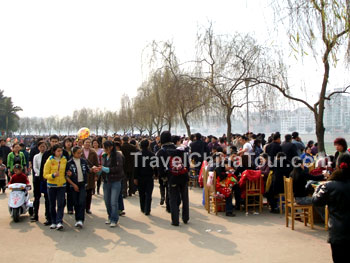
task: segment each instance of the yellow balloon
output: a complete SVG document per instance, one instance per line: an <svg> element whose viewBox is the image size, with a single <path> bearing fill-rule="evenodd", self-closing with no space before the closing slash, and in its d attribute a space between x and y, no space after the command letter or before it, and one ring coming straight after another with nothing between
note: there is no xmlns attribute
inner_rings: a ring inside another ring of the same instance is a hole
<svg viewBox="0 0 350 263"><path fill-rule="evenodd" d="M85 139L89 137L90 135L90 130L88 128L84 127L85 128L81 128L78 132L78 138L81 139Z"/></svg>

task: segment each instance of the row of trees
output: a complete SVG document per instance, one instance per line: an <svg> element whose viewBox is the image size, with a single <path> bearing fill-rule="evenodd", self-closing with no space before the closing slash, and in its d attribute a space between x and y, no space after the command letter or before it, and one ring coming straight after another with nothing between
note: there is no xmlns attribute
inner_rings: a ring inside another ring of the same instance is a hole
<svg viewBox="0 0 350 263"><path fill-rule="evenodd" d="M75 110L71 116L66 116L62 117L56 116L52 116L44 118L36 117L25 117L20 119L17 131L20 135L23 134L35 134L39 135L46 134L51 135L52 133L65 134L75 134L80 128L85 127L89 127L93 133L97 134L108 133L112 130L118 130L117 125L118 121L118 115L116 112L108 111L104 111L97 109L84 108L79 110Z"/></svg>
<svg viewBox="0 0 350 263"><path fill-rule="evenodd" d="M14 105L11 97L8 97L4 95L4 91L0 89L0 130L2 134L6 134L7 137L11 131L16 131L19 125L19 117L16 113L23 110L19 107Z"/></svg>

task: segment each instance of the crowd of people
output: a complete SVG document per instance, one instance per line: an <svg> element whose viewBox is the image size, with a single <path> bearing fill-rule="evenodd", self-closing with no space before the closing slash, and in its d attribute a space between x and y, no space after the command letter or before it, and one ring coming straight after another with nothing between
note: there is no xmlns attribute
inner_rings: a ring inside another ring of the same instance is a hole
<svg viewBox="0 0 350 263"><path fill-rule="evenodd" d="M317 207L328 205L330 217L329 241L331 244L334 258L340 257L350 243L350 155L345 138L338 138L333 142L337 153L328 156L324 153L318 153L317 143L310 141L304 144L298 133L286 134L282 143L281 134L277 132L266 138L265 134L232 134L230 142L225 134L219 138L212 136L203 136L198 133L191 136L172 136L169 131L165 131L158 137L140 136L93 136L83 139L67 136L34 137L31 141L16 142L11 145L3 139L0 140L0 188L5 192L7 182L12 183L20 182L28 184L28 176L32 176L34 199L34 213L30 220L34 222L39 220L40 197L45 196L45 225L58 230L64 229L63 220L65 206L68 214L75 214L76 227L83 228L86 213L92 214L92 196L101 194L100 188L103 182L103 193L107 214L106 224L113 228L118 225L119 217L125 215L124 199L133 196L138 190L141 212L147 216L151 213L154 179L158 179L161 197L160 202L171 215L171 224L179 227L180 207L182 203L182 220L185 225L190 221L189 206L188 183L190 176L200 179L205 162L210 171L215 171L219 181L230 179L233 183L225 191L224 197L226 202L225 215L231 217L235 216L234 209L239 210L244 203L242 190L238 182L245 171L249 170L260 171L263 176L265 193L271 213L277 213L279 208L278 195L284 192L283 177L292 177L295 200L297 204L306 205L313 204ZM312 195L313 189L310 185L315 181L328 181L319 186Z"/></svg>

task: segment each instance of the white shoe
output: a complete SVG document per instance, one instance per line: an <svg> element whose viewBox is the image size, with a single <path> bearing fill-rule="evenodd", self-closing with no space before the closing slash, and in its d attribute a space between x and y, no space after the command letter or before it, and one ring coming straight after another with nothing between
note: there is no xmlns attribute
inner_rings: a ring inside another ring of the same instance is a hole
<svg viewBox="0 0 350 263"><path fill-rule="evenodd" d="M113 222L111 222L110 225L111 228L113 228L117 226L117 224Z"/></svg>
<svg viewBox="0 0 350 263"><path fill-rule="evenodd" d="M51 224L50 229L56 229L57 225L55 224Z"/></svg>
<svg viewBox="0 0 350 263"><path fill-rule="evenodd" d="M58 230L62 230L63 228L63 227L62 223L58 223L56 229Z"/></svg>
<svg viewBox="0 0 350 263"><path fill-rule="evenodd" d="M83 222L81 221L77 221L75 225L75 227L80 228L84 227L83 226Z"/></svg>
<svg viewBox="0 0 350 263"><path fill-rule="evenodd" d="M105 224L111 224L111 221L109 219L105 221Z"/></svg>

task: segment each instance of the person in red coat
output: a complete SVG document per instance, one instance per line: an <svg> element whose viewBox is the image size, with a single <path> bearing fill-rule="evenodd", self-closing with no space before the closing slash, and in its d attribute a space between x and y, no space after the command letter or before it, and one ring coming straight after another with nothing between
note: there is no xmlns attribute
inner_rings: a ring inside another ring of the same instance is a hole
<svg viewBox="0 0 350 263"><path fill-rule="evenodd" d="M23 173L22 168L20 164L16 164L14 167L14 175L12 176L10 181L9 184L19 183L29 185L30 183L27 176Z"/></svg>

